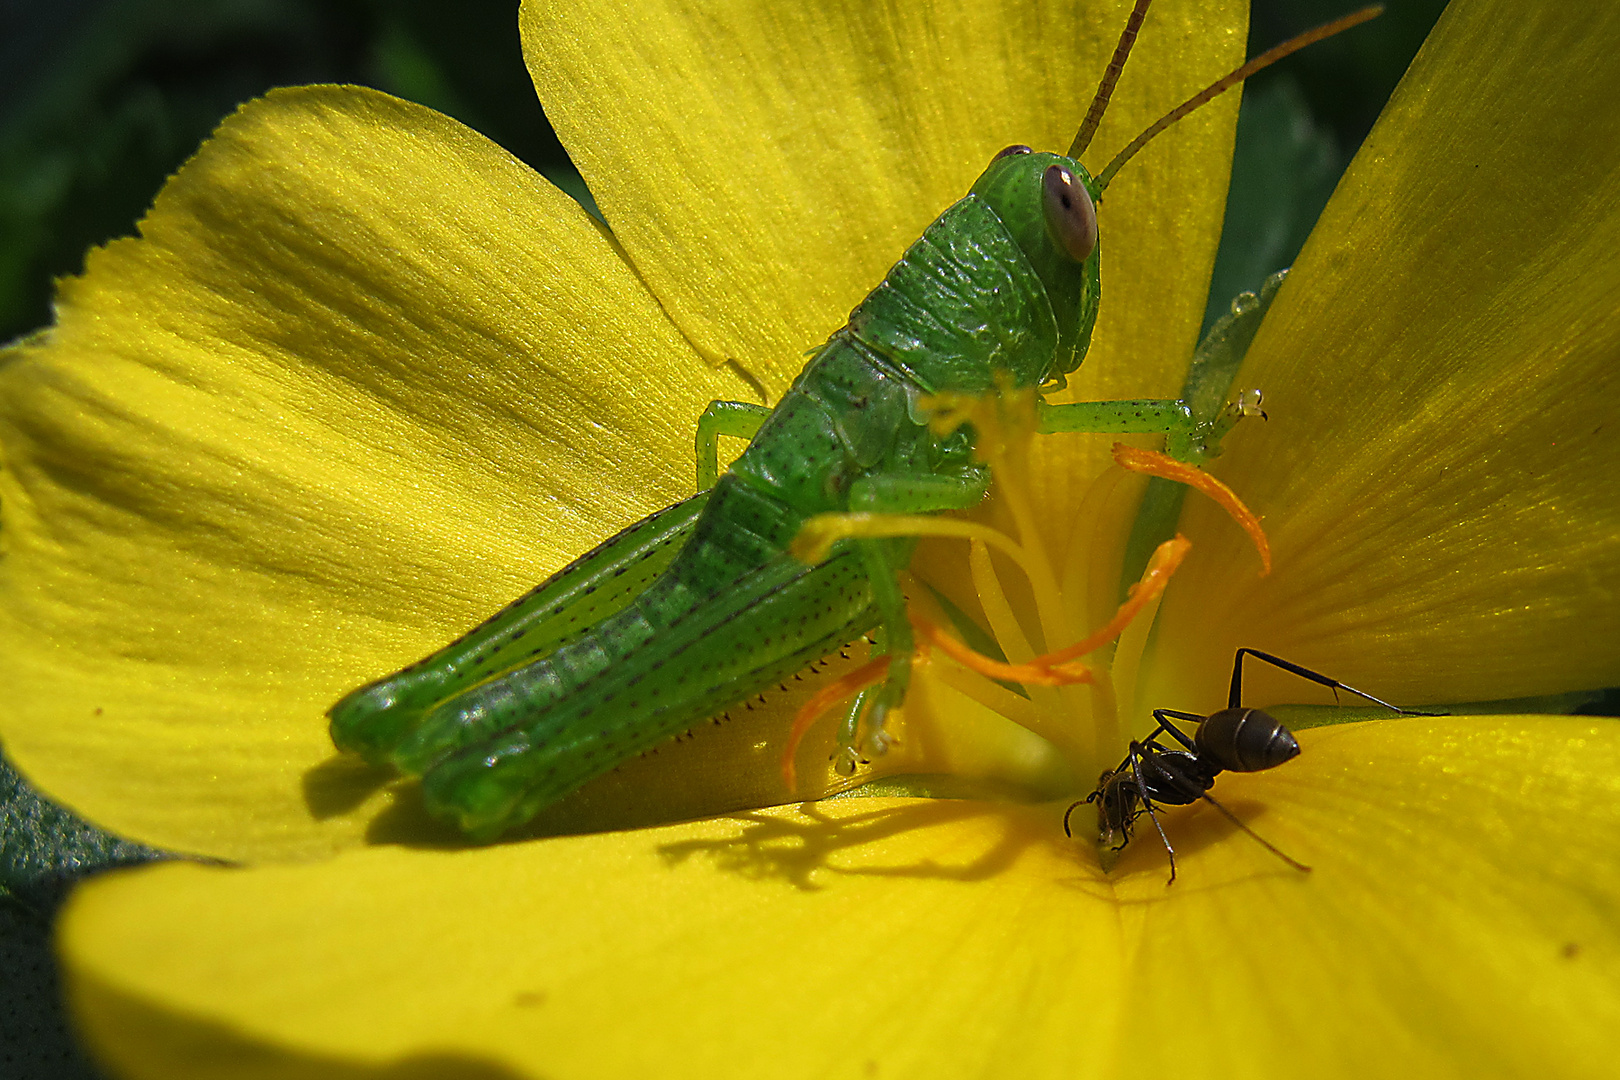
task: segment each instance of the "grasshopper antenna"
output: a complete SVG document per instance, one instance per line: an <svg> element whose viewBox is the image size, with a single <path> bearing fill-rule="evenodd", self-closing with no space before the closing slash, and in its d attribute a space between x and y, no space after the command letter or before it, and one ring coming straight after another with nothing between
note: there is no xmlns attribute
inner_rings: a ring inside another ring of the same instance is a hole
<svg viewBox="0 0 1620 1080"><path fill-rule="evenodd" d="M1100 123L1152 0L1137 0L1133 8L1081 126L1065 156L1075 160L1088 147Z"/></svg>
<svg viewBox="0 0 1620 1080"><path fill-rule="evenodd" d="M1104 189L1121 167L1155 136L1194 110L1233 86L1242 82L1257 72L1296 51L1377 17L1385 10L1382 4L1374 4L1301 34L1261 54L1199 92L1146 129L1112 159L1096 178L1099 190ZM1104 81L1111 93L1112 87L1106 74ZM1091 125L1092 117L1089 113L1085 122ZM1128 26L1127 31L1134 39L1134 31ZM1108 74L1115 73L1112 62ZM1093 112L1100 111L1094 101ZM1139 3L1139 8L1146 8L1146 3Z"/></svg>

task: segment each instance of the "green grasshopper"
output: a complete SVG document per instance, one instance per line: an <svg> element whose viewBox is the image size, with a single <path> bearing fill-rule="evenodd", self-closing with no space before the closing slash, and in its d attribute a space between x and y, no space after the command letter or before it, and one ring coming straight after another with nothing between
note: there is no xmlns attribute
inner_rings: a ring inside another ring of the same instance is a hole
<svg viewBox="0 0 1620 1080"><path fill-rule="evenodd" d="M818 351L774 408L715 401L698 421L698 494L632 525L434 655L349 693L328 711L336 747L420 777L427 809L477 840L493 839L594 778L878 629L888 657L887 680L871 692L866 750L883 751L885 715L904 701L914 649L898 574L909 562L916 539L847 539L809 566L788 551L806 520L828 512L928 513L971 507L983 498L990 480L965 426L943 436L931 431L925 397L1051 390L1081 364L1089 344L1101 297L1096 205L1118 166L1159 130L1255 70L1262 57L1222 80L1149 129L1095 178L1076 160L1094 132L1150 0L1139 0L1080 132L1065 156L1012 146L998 154L966 195L938 217ZM1039 406L1042 432L1158 432L1167 436L1167 452L1184 460L1202 459L1243 409L1156 399ZM716 445L719 434L751 438L743 454L720 476Z"/></svg>

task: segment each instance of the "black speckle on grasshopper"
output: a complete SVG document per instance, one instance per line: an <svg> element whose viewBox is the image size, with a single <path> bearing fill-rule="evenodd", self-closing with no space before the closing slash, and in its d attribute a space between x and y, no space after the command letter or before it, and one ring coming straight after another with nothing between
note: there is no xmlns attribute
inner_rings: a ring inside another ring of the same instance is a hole
<svg viewBox="0 0 1620 1080"><path fill-rule="evenodd" d="M1100 298L1096 205L1109 179L1144 140L1140 138L1094 179L1076 159L1094 130L1148 2L1140 0L1076 142L1064 156L1016 146L997 155L966 196L939 216L810 361L774 409L716 401L698 428L700 494L629 527L437 654L348 694L329 711L335 745L421 778L427 808L476 839L491 839L626 759L653 748L879 627L889 660L887 679L871 692L869 749L882 751L884 715L905 700L913 638L896 576L910 560L914 539L851 539L811 566L787 552L805 520L825 512L927 513L972 506L989 483L965 429L937 436L916 406L924 394L978 395L1059 385L1086 354ZM1193 458L1221 423L1179 400L1041 406L1042 431L1163 432L1172 455ZM722 476L714 463L718 434L749 436L749 447ZM1211 88L1182 111L1239 80L1237 74Z"/></svg>

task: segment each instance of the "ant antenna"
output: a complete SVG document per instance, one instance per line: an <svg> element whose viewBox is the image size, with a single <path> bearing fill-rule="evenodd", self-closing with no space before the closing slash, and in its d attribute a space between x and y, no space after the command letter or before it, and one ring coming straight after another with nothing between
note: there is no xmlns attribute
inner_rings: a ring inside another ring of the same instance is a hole
<svg viewBox="0 0 1620 1080"><path fill-rule="evenodd" d="M1094 799L1098 793L1093 791L1093 794L1085 799L1076 801L1069 806L1064 815L1063 820L1063 829L1067 838L1073 838L1073 833L1071 830L1070 820L1073 813L1079 806L1090 804Z"/></svg>
<svg viewBox="0 0 1620 1080"><path fill-rule="evenodd" d="M1104 189L1120 168L1157 134L1229 88L1240 83L1257 72L1296 51L1374 18L1383 13L1383 4L1375 4L1303 33L1263 53L1215 82L1164 116L1139 135L1108 163L1096 179L1099 190ZM1106 74L1104 80L1111 94L1112 86ZM1127 31L1134 39L1134 31L1128 24ZM1085 122L1090 125L1092 117L1089 113ZM1070 158L1076 152L1071 148ZM1114 70L1111 62L1109 74Z"/></svg>
<svg viewBox="0 0 1620 1080"><path fill-rule="evenodd" d="M1151 0L1137 0L1133 8L1081 126L1065 156L1076 161L1089 145L1101 121L1114 89L1122 73L1125 62L1134 44Z"/></svg>
<svg viewBox="0 0 1620 1080"><path fill-rule="evenodd" d="M1290 857L1255 832L1225 807L1206 792L1201 794L1202 798L1213 806L1230 821L1279 858L1297 870L1304 872L1310 872L1312 868ZM1174 879L1174 868L1172 863L1172 882Z"/></svg>

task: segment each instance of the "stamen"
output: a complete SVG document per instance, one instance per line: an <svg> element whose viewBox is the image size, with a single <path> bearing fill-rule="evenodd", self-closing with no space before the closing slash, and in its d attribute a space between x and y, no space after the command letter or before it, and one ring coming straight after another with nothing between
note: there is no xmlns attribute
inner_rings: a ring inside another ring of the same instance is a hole
<svg viewBox="0 0 1620 1080"><path fill-rule="evenodd" d="M937 614L908 613L915 636L915 662L926 663L934 647L956 662L939 668L940 679L983 703L984 696L1015 698L1004 684L1021 683L1027 692L995 711L1050 741L1073 764L1086 766L1118 736L1115 674L1108 671L1107 647L1127 632L1144 641L1147 631L1138 624L1153 611L1192 545L1181 535L1158 546L1142 575L1104 625L1077 641L1086 619L1056 577L1036 521L1025 459L1034 430L1032 395L1004 387L1001 393L978 398L942 396L925 401L936 434L945 435L965 423L974 425L975 456L989 468L1013 534L980 522L949 517L865 512L819 514L806 521L790 547L791 555L807 563L825 559L839 540L938 537L969 540L968 565L981 608L1001 651L999 659L983 654L945 630ZM1257 519L1227 487L1202 470L1159 453L1114 444L1114 460L1121 469L1157 476L1197 488L1216 501L1249 535L1269 572L1269 543ZM885 680L894 660L882 654L820 689L795 715L781 763L782 776L790 791L796 790L795 756L811 726L834 706ZM1028 581L1039 631L1027 625L1004 590L990 549L1006 554ZM1064 576L1066 586L1083 576L1078 561ZM1067 640L1071 645L1035 656L1036 648ZM1097 668L1080 659L1098 653Z"/></svg>
<svg viewBox="0 0 1620 1080"><path fill-rule="evenodd" d="M1090 668L1077 662L1077 658L1095 651L1118 637L1143 608L1159 597L1193 545L1180 535L1157 547L1140 581L1130 587L1128 597L1107 625L1078 642L1019 664L1009 664L983 655L945 633L942 629L922 616L912 613L911 620L921 639L936 646L963 666L991 678L1044 686L1057 686L1094 682Z"/></svg>
<svg viewBox="0 0 1620 1080"><path fill-rule="evenodd" d="M1082 602L1088 595L1091 585L1089 578L1098 571L1092 564L1097 561L1107 563L1116 561L1105 556L1098 560L1097 547L1106 542L1111 515L1107 512L1110 502L1118 496L1121 485L1130 475L1127 471L1109 467L1091 483L1073 517L1076 524L1066 546L1060 587L1066 596L1074 596L1077 611L1090 612L1093 606ZM1123 537L1117 542L1123 546Z"/></svg>
<svg viewBox="0 0 1620 1080"><path fill-rule="evenodd" d="M1037 527L1028 478L1027 454L1037 426L1036 399L1033 387L1017 388L1005 372L997 374L997 392L983 396L943 393L922 398L919 405L930 413L930 429L941 438L967 423L974 427L974 456L989 466L1002 504L1013 520L1019 546L1028 558L1018 564L1032 586L1037 618L1046 641L1065 640L1077 632L1068 611L1060 601L1061 589Z"/></svg>
<svg viewBox="0 0 1620 1080"><path fill-rule="evenodd" d="M1021 626L1003 588L986 545L974 540L970 545L969 558L970 577L990 629L1004 656L1016 662L1021 661L1036 654Z"/></svg>
<svg viewBox="0 0 1620 1080"><path fill-rule="evenodd" d="M1000 684L961 667L941 664L931 666L931 677L1015 724L1061 746L1070 734L1061 730L1062 721L1054 719L1040 709L1028 698L1015 694Z"/></svg>
<svg viewBox="0 0 1620 1080"><path fill-rule="evenodd" d="M837 703L884 679L889 669L890 659L888 655L881 655L838 678L821 689L804 704L795 716L781 763L782 775L788 791L796 791L796 775L795 756L802 739L817 719Z"/></svg>
<svg viewBox="0 0 1620 1080"><path fill-rule="evenodd" d="M1170 579L1191 549L1191 543L1179 534L1172 539L1160 544L1150 559L1141 579L1129 588L1127 599L1108 623L1083 640L1029 661L1030 666L1047 667L1063 664L1097 650L1117 638L1140 612L1163 593Z"/></svg>
<svg viewBox="0 0 1620 1080"><path fill-rule="evenodd" d="M1027 552L1003 532L979 523L960 519L927 516L865 512L831 512L816 515L805 521L789 547L789 554L802 562L814 564L827 558L833 545L839 540L853 538L876 539L933 536L981 541L1004 552L1027 574L1029 570Z"/></svg>
<svg viewBox="0 0 1620 1080"><path fill-rule="evenodd" d="M911 623L921 639L933 645L965 667L991 678L1042 686L1059 686L1093 682L1093 674L1085 665L1075 662L1042 665L1005 663L983 655L949 635L944 630L922 616L911 613Z"/></svg>
<svg viewBox="0 0 1620 1080"><path fill-rule="evenodd" d="M1185 484L1203 493L1221 506L1252 540L1263 564L1261 576L1269 575L1271 568L1269 542L1257 518L1227 486L1203 470L1179 461L1159 452L1134 448L1120 442L1113 445L1113 459L1123 468Z"/></svg>

